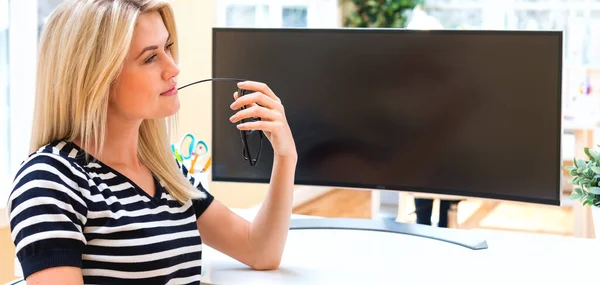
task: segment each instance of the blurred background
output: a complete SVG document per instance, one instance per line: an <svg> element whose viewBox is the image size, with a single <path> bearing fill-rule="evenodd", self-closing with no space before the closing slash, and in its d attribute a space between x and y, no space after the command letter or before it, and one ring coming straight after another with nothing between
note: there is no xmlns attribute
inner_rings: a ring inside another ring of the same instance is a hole
<svg viewBox="0 0 600 285"><path fill-rule="evenodd" d="M211 76L211 27L345 28L350 27L432 29L554 30L564 31L563 85L563 164L572 164L573 157L584 157L583 146L596 146L600 132L597 132L600 107L600 0L329 0L173 0L180 37L180 66L182 71L179 80L182 84ZM0 285L15 278L14 251L4 210L15 171L27 154L31 127L37 50L39 35L48 17L61 0L0 0ZM557 235L572 235L591 238L590 229L581 225L584 213L571 200L560 206L543 206L512 202L494 202L466 199L452 210L454 227L487 229ZM297 187L294 199L294 213L306 215L366 218L387 217L406 222L415 222L413 194L405 193L314 187ZM172 139L177 141L185 132L192 132L206 141L211 139L211 110L210 85L186 89L180 93L182 104L179 129ZM219 199L232 208L253 211L259 207L266 191L266 185L211 182L208 175L209 190ZM565 197L572 190L566 178L563 183ZM437 223L435 208L431 224Z"/></svg>

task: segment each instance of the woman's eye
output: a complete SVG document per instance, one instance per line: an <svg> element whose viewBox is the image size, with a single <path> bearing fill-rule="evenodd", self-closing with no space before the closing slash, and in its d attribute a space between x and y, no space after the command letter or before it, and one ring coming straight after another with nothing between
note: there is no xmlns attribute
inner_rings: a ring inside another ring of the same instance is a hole
<svg viewBox="0 0 600 285"><path fill-rule="evenodd" d="M157 55L155 54L153 55L147 59L146 58L145 63L149 63L153 62Z"/></svg>
<svg viewBox="0 0 600 285"><path fill-rule="evenodd" d="M149 57L149 58L144 61L144 63L150 63L154 61L155 61L155 60L157 56L157 54L153 54L153 55ZM171 46L174 44L172 43L165 45L165 50L169 52L170 52L171 48Z"/></svg>
<svg viewBox="0 0 600 285"><path fill-rule="evenodd" d="M165 50L166 50L170 51L173 44L174 43L171 43L165 46Z"/></svg>

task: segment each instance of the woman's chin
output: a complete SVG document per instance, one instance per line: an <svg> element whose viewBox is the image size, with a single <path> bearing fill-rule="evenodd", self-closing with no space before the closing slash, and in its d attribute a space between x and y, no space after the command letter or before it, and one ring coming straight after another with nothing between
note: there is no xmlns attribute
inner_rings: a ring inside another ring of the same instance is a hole
<svg viewBox="0 0 600 285"><path fill-rule="evenodd" d="M158 110L155 113L154 118L162 118L169 117L176 114L179 111L180 107L179 101L174 102L164 103L160 105Z"/></svg>
<svg viewBox="0 0 600 285"><path fill-rule="evenodd" d="M166 114L166 116L170 116L173 115L179 111L180 107L180 102L177 95L173 95L175 96L170 96L164 99L168 99L163 101L160 107Z"/></svg>

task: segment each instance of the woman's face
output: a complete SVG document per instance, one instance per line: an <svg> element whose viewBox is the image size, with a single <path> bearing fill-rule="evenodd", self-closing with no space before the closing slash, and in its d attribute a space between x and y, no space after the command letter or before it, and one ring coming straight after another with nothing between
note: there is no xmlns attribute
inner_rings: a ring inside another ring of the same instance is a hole
<svg viewBox="0 0 600 285"><path fill-rule="evenodd" d="M138 120L167 117L174 114L179 109L180 103L177 95L176 80L179 70L171 55L170 49L172 41L159 12L141 14L135 27L131 44L126 58L123 64L122 71L111 89L108 111L108 116L116 116L120 119L129 120Z"/></svg>

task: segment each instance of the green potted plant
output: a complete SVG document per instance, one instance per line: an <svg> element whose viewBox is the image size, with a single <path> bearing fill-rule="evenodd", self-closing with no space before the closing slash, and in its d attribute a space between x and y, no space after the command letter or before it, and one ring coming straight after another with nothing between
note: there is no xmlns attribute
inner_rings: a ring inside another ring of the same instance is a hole
<svg viewBox="0 0 600 285"><path fill-rule="evenodd" d="M423 0L351 0L352 8L348 14L346 15L344 25L347 27L382 28L405 28L408 21L408 17L407 13L413 10L418 5L423 3Z"/></svg>
<svg viewBox="0 0 600 285"><path fill-rule="evenodd" d="M600 152L589 148L585 147L583 152L587 155L588 160L573 158L574 165L565 168L573 178L573 179L569 182L575 186L573 191L569 198L578 200L582 205L591 207L593 221L594 221L595 234L596 238L600 238Z"/></svg>

